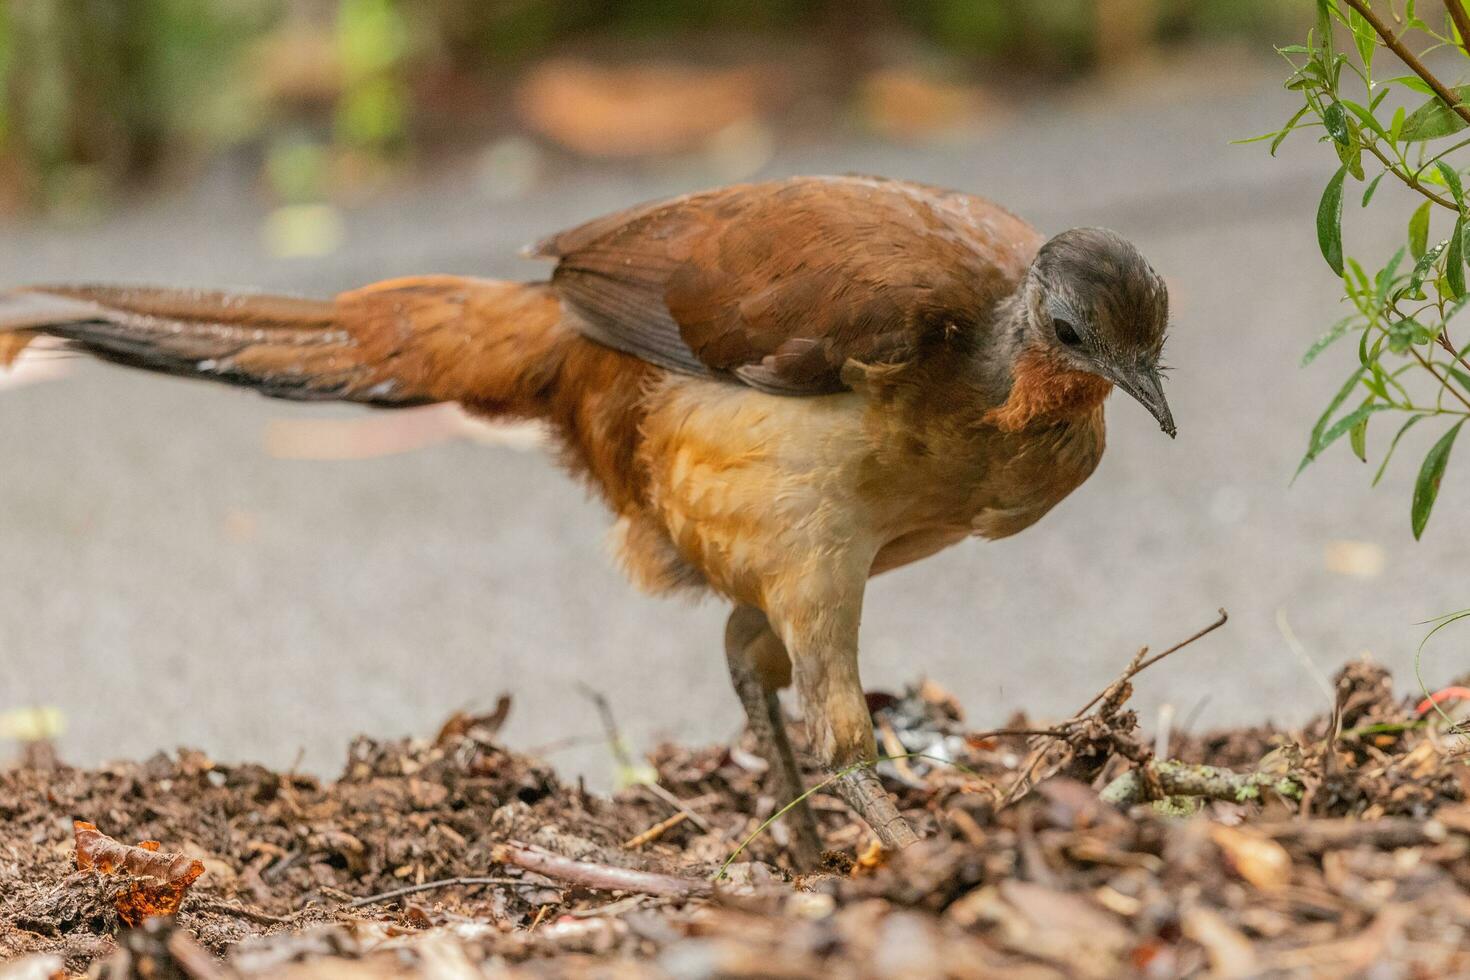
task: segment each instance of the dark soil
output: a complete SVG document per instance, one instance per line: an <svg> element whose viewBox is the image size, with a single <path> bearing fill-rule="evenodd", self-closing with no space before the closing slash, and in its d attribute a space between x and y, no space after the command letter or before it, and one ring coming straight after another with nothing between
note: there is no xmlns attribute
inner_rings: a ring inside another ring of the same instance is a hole
<svg viewBox="0 0 1470 980"><path fill-rule="evenodd" d="M1095 712L1049 736L968 733L953 702L932 685L872 700L884 750L923 754L879 766L924 841L899 855L884 855L835 796L812 796L830 851L822 872L793 875L779 823L754 837L711 892L707 882L778 805L762 788L764 767L748 744L691 749L666 744L651 754L659 786L633 786L608 799L562 783L548 767L497 744L498 716L452 718L434 740L355 741L337 781L216 762L193 750L87 771L52 764L42 750L0 775L0 961L0 980L91 972L107 977L362 976L1084 976L1347 976L1395 963L1387 977L1470 974L1470 771L1464 738L1433 711L1421 718L1380 669L1358 661L1341 672L1337 713L1296 732L1246 729L1170 739L1170 758L1270 776L1241 802L1174 797L1121 809L1100 801L1097 790L1137 765L1150 796L1169 789L1126 706L1128 683L1117 684ZM118 910L130 876L78 870L72 820L87 820L124 845L149 840L204 863L176 915L129 929ZM614 891L604 881L619 868L672 876ZM552 870L528 871L523 855L554 855Z"/></svg>

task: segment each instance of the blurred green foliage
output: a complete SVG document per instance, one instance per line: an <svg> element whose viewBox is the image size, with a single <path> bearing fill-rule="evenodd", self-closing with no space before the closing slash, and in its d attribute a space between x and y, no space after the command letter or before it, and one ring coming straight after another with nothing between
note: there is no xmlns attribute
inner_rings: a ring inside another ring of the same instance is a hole
<svg viewBox="0 0 1470 980"><path fill-rule="evenodd" d="M408 26L398 0L340 0L336 28L337 51L342 75L342 93L336 109L336 131L339 139L351 146L380 150L403 136L408 112L408 95L401 70L408 51Z"/></svg>
<svg viewBox="0 0 1470 980"><path fill-rule="evenodd" d="M0 73L5 89L0 104L0 147L11 195L52 208L93 199L114 176L148 170L178 146L208 146L233 137L251 124L242 87L226 83L244 38L260 33L276 15L268 3L222 0L9 0L0 11Z"/></svg>
<svg viewBox="0 0 1470 980"><path fill-rule="evenodd" d="M1079 74L1108 54L1097 50L1115 11L1146 10L1148 41L1215 33L1272 34L1295 5L1269 0L1050 0L1041 4L1003 0L500 0L0 0L0 208L25 206L63 213L94 209L119 182L248 138L262 140L268 178L285 199L309 199L333 178L325 144L361 160L390 159L408 145L421 91L416 72L480 75L526 61L568 43L595 50L603 42L616 52L620 41L674 41L686 35L767 35L848 46L906 36L964 62L1023 76ZM296 57L332 80L306 97L272 88L261 49L297 34L319 44Z"/></svg>

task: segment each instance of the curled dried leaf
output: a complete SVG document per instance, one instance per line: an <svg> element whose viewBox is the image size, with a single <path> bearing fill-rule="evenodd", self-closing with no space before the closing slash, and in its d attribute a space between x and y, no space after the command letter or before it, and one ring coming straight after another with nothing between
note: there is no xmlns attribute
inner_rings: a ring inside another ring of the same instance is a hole
<svg viewBox="0 0 1470 980"><path fill-rule="evenodd" d="M205 871L203 863L182 854L162 851L159 841L143 841L136 846L125 845L100 832L94 824L79 820L74 822L77 866L79 870L92 870L102 875L124 874L137 878L116 895L115 904L120 917L130 926L135 926L150 917L176 914L188 887Z"/></svg>
<svg viewBox="0 0 1470 980"><path fill-rule="evenodd" d="M182 854L161 851L159 841L144 841L136 846L125 845L100 832L95 825L84 821L74 821L78 869L83 870L95 870L103 874L113 874L120 870L131 875L150 877L173 884L189 885L204 872L203 863Z"/></svg>

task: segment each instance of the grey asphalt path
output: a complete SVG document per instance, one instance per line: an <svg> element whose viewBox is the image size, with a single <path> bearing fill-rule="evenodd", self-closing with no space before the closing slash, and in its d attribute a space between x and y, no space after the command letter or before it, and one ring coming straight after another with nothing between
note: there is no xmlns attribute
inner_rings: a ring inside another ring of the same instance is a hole
<svg viewBox="0 0 1470 980"><path fill-rule="evenodd" d="M64 755L83 764L188 743L221 757L335 772L354 733L431 733L448 711L515 694L507 738L522 748L599 732L578 681L606 692L632 741L725 739L740 725L719 646L723 609L641 597L622 582L604 554L605 513L540 454L461 442L369 462L272 460L261 446L270 419L351 415L276 403L201 384L153 378L88 363L62 381L0 392L0 710L32 701L61 707L69 722ZM926 674L955 692L977 725L999 724L1018 706L1040 716L1071 713L1142 644L1163 647L1230 609L1228 628L1146 675L1137 701L1148 713L1167 700L1202 726L1272 718L1291 722L1324 707L1324 695L1277 625L1284 614L1321 672L1368 650L1408 678L1419 620L1466 604L1462 520L1470 460L1453 460L1431 540L1415 545L1408 533L1409 486L1426 431L1376 491L1364 467L1338 450L1286 488L1312 420L1340 381L1338 366L1299 371L1299 353L1336 313L1336 284L1317 255L1311 221L1332 155L1304 139L1272 161L1261 147L1228 147L1227 139L1272 128L1293 108L1271 65L1212 76L1207 89L1153 95L1147 88L1034 105L994 128L937 148L847 142L781 151L767 174L866 170L986 192L1049 230L1100 222L1132 237L1171 283L1176 325L1168 353L1179 440L1170 443L1139 407L1118 398L1109 406L1110 448L1096 476L1038 526L1007 542L966 544L873 583L863 632L866 682L889 689ZM179 198L138 204L93 229L0 229L0 281L70 279L259 286L320 294L390 275L436 271L522 277L545 273L513 255L523 241L619 206L711 182L698 172L602 173L588 167L508 204L465 195L470 175L456 170L348 213L347 247L324 260L271 260L256 235L265 206L235 174L220 172ZM1359 579L1328 570L1326 552L1344 538L1383 549L1383 574ZM1350 251L1382 249L1399 233L1397 216L1353 218ZM558 765L604 783L610 765L597 744L556 752ZM1430 652L1431 680L1464 669L1459 637Z"/></svg>

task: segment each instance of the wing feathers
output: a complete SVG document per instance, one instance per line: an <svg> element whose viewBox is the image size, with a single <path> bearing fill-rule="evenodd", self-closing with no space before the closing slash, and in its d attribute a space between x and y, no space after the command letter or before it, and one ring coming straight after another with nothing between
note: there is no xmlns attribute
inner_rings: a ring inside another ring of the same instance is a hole
<svg viewBox="0 0 1470 980"><path fill-rule="evenodd" d="M552 286L578 316L576 324L588 337L663 367L688 373L721 375L779 394L815 394L843 389L842 368L850 359L871 363L904 361L921 355L929 341L953 336L954 328L984 329L996 304L1015 289L1041 242L1037 231L984 199L903 182L854 178L809 178L731 187L642 206L574 228L539 243L535 254L559 259Z"/></svg>

